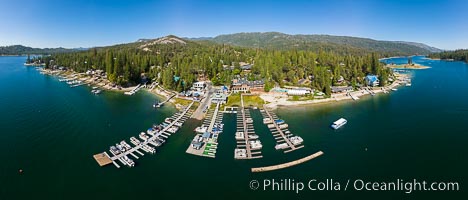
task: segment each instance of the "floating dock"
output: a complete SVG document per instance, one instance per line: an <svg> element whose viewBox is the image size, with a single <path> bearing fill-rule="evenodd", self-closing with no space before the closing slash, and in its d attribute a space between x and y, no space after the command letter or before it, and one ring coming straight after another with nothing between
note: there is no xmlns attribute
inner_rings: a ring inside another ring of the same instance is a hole
<svg viewBox="0 0 468 200"><path fill-rule="evenodd" d="M173 118L174 120L157 133L150 137L146 140L142 141L138 144L131 142L134 146L124 152L113 156L109 156L106 152L100 153L93 156L100 166L104 166L112 163L118 168L120 168L116 161L118 160L120 162L124 165L130 166L128 162L123 157L130 155L136 159L140 158L134 153L136 152L142 156L144 155L140 150L148 153L151 152L150 150L157 146L153 141L158 139L161 135L166 138L172 134L168 131L176 124L174 123L179 123L183 124L189 117L193 113L190 109L194 102L191 102L183 111L178 113L174 114ZM148 145L151 144L152 146Z"/></svg>
<svg viewBox="0 0 468 200"><path fill-rule="evenodd" d="M199 156L203 156L208 157L215 158L216 152L218 146L217 139L220 133L222 133L223 126L222 122L223 112L219 111L220 103L217 104L214 110L208 110L207 115L201 127L207 127L205 133L200 133L196 135L187 149L186 152L187 153ZM196 149L195 145L199 145Z"/></svg>
<svg viewBox="0 0 468 200"><path fill-rule="evenodd" d="M241 95L241 106L236 113L237 117L237 129L236 136L237 146L234 152L234 159L251 159L262 158L261 151L262 148L260 140L258 140L258 135L256 139L248 136L255 136L255 133L253 125L253 119L251 118L250 111L245 109L243 101L243 95ZM253 146L252 143L259 144L259 146Z"/></svg>
<svg viewBox="0 0 468 200"><path fill-rule="evenodd" d="M313 154L303 158L293 161L290 162L277 165L269 166L265 167L251 168L251 172L263 172L277 170L290 167L293 166L298 165L323 155L323 153L324 152L320 151Z"/></svg>
<svg viewBox="0 0 468 200"><path fill-rule="evenodd" d="M95 154L93 157L100 166L104 166L109 164L113 162L112 161L109 156L106 152L102 152L104 153Z"/></svg>
<svg viewBox="0 0 468 200"><path fill-rule="evenodd" d="M304 147L302 144L302 138L295 136L288 130L288 126L285 121L278 118L275 113L271 111L264 105L264 108L260 110L263 117L264 122L270 130L277 144L275 147L278 150L284 150L284 154Z"/></svg>

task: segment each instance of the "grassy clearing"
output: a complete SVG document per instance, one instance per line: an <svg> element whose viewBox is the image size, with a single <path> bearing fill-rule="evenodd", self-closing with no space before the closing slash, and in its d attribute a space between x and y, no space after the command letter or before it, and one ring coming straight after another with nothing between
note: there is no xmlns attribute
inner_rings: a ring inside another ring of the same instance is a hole
<svg viewBox="0 0 468 200"><path fill-rule="evenodd" d="M264 100L259 97L260 96L254 95L245 95L243 96L244 106L247 107L251 106L256 107L260 107L264 105L262 104L265 104ZM241 105L241 98L240 94L232 94L232 95L228 97L228 101L226 105L224 106L233 107L240 107Z"/></svg>
<svg viewBox="0 0 468 200"><path fill-rule="evenodd" d="M254 95L246 95L248 96L243 96L244 106L247 107L251 106L254 107L262 107L264 103L265 104L264 100L259 97L260 96Z"/></svg>
<svg viewBox="0 0 468 200"><path fill-rule="evenodd" d="M175 101L172 103L177 104L179 104L185 106L187 106L193 101L189 100L177 98L172 99Z"/></svg>
<svg viewBox="0 0 468 200"><path fill-rule="evenodd" d="M232 107L236 107L236 106L240 107L241 106L240 99L240 94L233 94L229 96L227 102L225 106Z"/></svg>

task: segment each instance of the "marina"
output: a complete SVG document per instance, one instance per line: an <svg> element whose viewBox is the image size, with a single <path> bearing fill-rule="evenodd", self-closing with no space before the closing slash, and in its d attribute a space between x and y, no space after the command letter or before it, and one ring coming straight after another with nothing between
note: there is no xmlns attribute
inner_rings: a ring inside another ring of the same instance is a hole
<svg viewBox="0 0 468 200"><path fill-rule="evenodd" d="M208 157L215 158L217 147L218 149L218 142L219 134L222 133L224 125L222 122L223 114L219 109L221 103L217 103L215 108L213 111L212 109L208 110L205 119L202 124L202 126L198 127L194 130L196 134L186 151L186 153L195 155Z"/></svg>
<svg viewBox="0 0 468 200"><path fill-rule="evenodd" d="M288 124L286 124L284 120L278 118L275 113L271 111L265 106L260 111L263 117L263 122L270 130L276 142L275 150L284 150L284 154L304 147L302 138L298 136L294 136L288 129Z"/></svg>
<svg viewBox="0 0 468 200"><path fill-rule="evenodd" d="M117 163L117 159L121 164L131 167L135 166L135 162L129 156L135 159L140 159L136 154L137 153L141 156L145 155L142 151L146 153L152 154L156 153L156 148L160 146L165 143L167 138L178 131L180 126L191 116L193 112L191 108L194 102L191 102L188 106L181 111L176 113L171 117L166 119L165 121L171 121L168 123L163 122L163 123L159 125L153 125L153 127L149 128L146 133L142 132L138 135L139 139L135 137L130 137L130 143L135 146L130 145L124 140L114 146L111 146L109 152L110 150L111 156L106 152L99 153L93 156L96 161L100 166L104 166L113 163L118 169L121 166Z"/></svg>
<svg viewBox="0 0 468 200"><path fill-rule="evenodd" d="M237 120L237 126L235 135L236 143L236 148L234 151L234 159L255 159L263 157L261 153L262 145L258 135L256 135L254 129L253 124L253 120L251 116L250 111L245 109L243 101L243 95L241 95L241 105L240 110L236 112Z"/></svg>

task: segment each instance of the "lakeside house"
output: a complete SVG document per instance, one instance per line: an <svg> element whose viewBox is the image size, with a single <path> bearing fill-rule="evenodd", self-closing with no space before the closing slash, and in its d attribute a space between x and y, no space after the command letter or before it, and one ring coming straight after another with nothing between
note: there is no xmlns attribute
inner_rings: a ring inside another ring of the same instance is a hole
<svg viewBox="0 0 468 200"><path fill-rule="evenodd" d="M365 79L367 86L370 86L375 87L379 85L380 83L378 77L375 75L367 75L365 78Z"/></svg>
<svg viewBox="0 0 468 200"><path fill-rule="evenodd" d="M331 92L334 93L350 92L353 91L353 87L351 86L332 86L331 88Z"/></svg>
<svg viewBox="0 0 468 200"><path fill-rule="evenodd" d="M252 68L252 65L251 65L245 64L247 65L240 66L241 70L244 71L250 72Z"/></svg>

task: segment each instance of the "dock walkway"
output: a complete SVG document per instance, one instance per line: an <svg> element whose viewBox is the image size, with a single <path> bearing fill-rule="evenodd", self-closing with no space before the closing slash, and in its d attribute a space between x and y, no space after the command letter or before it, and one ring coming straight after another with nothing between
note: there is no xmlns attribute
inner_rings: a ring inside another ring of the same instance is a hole
<svg viewBox="0 0 468 200"><path fill-rule="evenodd" d="M295 150L296 148L290 141L286 136L283 131L279 128L278 124L274 122L274 121L276 117L274 119L272 115L264 105L264 110L267 115L273 122L272 124L273 124L277 131L277 132L287 144L291 150Z"/></svg>
<svg viewBox="0 0 468 200"><path fill-rule="evenodd" d="M145 141L143 141L139 144L124 152L117 155L111 156L110 156L105 152L98 154L94 155L95 160L97 161L100 166L103 166L112 163L117 167L119 168L120 167L115 161L119 160L122 164L127 165L127 163L123 158L124 156L131 155L135 158L138 159L138 158L134 153L134 152L140 154L141 156L145 155L139 151L140 149L145 152L148 152L148 144L152 144L152 140L153 141L161 136L166 138L168 137L163 135L163 134L172 135L167 131L172 127L173 127L176 122L184 122L186 118L184 116L188 115L192 115L189 113L190 109L194 102L193 101L183 110L184 111L174 114L178 116L175 120L170 123L156 134ZM104 158L102 157L107 157L108 159ZM110 160L111 162L108 161Z"/></svg>
<svg viewBox="0 0 468 200"><path fill-rule="evenodd" d="M244 136L243 140L239 141L237 141L237 147L234 152L235 153L234 158L237 159L251 159L262 158L261 151L261 146L260 149L252 149L250 141L249 135L255 135L255 133L253 125L253 121L250 115L250 112L244 108L243 97L243 95L241 95L241 107L238 109L241 109L236 112L237 118L237 132L242 132L243 136ZM256 140L258 139L254 139L252 140Z"/></svg>
<svg viewBox="0 0 468 200"><path fill-rule="evenodd" d="M277 170L281 169L286 168L300 164L301 164L308 161L320 156L324 154L322 153L324 152L320 151L313 154L303 158L293 161L286 163L270 166L265 167L251 168L251 172L263 172Z"/></svg>
<svg viewBox="0 0 468 200"><path fill-rule="evenodd" d="M203 138L203 145L200 147L194 148L191 143L185 152L187 153L199 156L203 156L208 157L215 158L216 152L218 145L217 139L219 134L222 133L223 127L222 121L222 117L223 113L219 111L221 103L217 103L214 111L209 110L203 123L202 124L203 127L207 127L206 132L210 133L210 138ZM201 132L194 137L203 137Z"/></svg>

